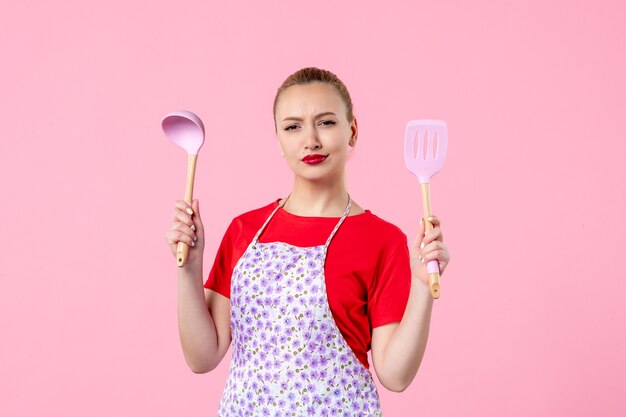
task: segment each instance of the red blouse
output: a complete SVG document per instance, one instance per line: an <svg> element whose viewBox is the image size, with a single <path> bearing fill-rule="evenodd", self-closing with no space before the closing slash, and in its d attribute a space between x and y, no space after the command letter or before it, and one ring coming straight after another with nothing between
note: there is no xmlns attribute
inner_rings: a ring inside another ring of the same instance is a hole
<svg viewBox="0 0 626 417"><path fill-rule="evenodd" d="M366 210L364 213L347 217L335 235L329 246L325 267L325 277L330 307L339 329L359 360L369 369L367 353L371 346L371 329L389 323L401 321L409 296L411 273L406 235L397 227ZM231 278L234 267L247 248L258 230L278 204L278 199L267 206L245 213L233 219L223 238L208 278L204 286L229 298ZM277 241L303 247L323 245L340 218L331 217L304 217L291 214L280 207L259 239L261 243Z"/></svg>

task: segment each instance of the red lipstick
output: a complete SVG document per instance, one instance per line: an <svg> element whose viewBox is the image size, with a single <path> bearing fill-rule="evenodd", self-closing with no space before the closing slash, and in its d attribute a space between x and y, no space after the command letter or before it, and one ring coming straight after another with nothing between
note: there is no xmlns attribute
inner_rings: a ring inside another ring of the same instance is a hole
<svg viewBox="0 0 626 417"><path fill-rule="evenodd" d="M311 155L307 155L300 160L305 163L310 165L314 165L318 164L322 162L326 159L328 155L324 155L315 154Z"/></svg>

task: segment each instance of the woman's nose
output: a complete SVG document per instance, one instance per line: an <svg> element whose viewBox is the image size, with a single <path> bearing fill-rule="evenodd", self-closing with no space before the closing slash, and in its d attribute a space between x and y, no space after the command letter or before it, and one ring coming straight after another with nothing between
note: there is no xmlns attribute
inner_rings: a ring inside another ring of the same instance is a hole
<svg viewBox="0 0 626 417"><path fill-rule="evenodd" d="M321 148L321 144L318 137L316 129L315 130L314 128L309 130L308 134L306 139L305 148L310 149L317 149Z"/></svg>

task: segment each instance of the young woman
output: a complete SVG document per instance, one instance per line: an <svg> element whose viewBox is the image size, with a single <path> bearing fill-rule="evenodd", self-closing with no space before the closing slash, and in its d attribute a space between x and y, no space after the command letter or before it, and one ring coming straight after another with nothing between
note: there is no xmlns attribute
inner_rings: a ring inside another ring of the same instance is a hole
<svg viewBox="0 0 626 417"><path fill-rule="evenodd" d="M409 250L405 235L398 228L359 206L348 194L345 183L345 167L350 151L357 143L358 131L349 94L344 84L331 72L315 68L305 68L291 75L278 90L274 104L276 133L282 155L294 174L293 189L287 197L236 217L226 231L207 280L204 286L202 267L205 236L198 201L194 200L191 206L183 201L175 202L175 217L166 237L174 257L179 240L191 245L186 266L178 269L178 312L181 343L188 366L196 373L209 372L220 363L232 341L233 351L229 374L219 408L219 416L380 416L381 412L376 386L369 370L367 351L371 348L374 368L382 385L391 391L402 391L409 386L418 369L426 347L432 307L426 263L437 258L442 275L450 258L442 237L439 220L434 216L428 219L435 228L425 234L422 220L418 236Z"/></svg>

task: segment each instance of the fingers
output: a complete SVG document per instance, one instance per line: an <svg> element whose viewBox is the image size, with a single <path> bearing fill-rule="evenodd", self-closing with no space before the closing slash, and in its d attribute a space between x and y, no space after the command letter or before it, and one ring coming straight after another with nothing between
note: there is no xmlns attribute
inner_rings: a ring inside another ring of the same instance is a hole
<svg viewBox="0 0 626 417"><path fill-rule="evenodd" d="M179 242L185 243L191 247L195 246L195 239L194 241L195 236L193 237L188 233L178 230L171 230L166 233L166 238L167 242L171 245L175 245Z"/></svg>
<svg viewBox="0 0 626 417"><path fill-rule="evenodd" d="M193 230L188 226L181 222L174 222L166 234L166 238L169 244L176 244L179 242L185 243L190 246L195 246L195 242L197 241L197 237Z"/></svg>
<svg viewBox="0 0 626 417"><path fill-rule="evenodd" d="M441 223L438 217L431 215L426 220L420 219L419 231L413 245L420 260L425 263L432 259L436 259L437 255L431 255L438 250L446 251L445 245L443 245L443 235L440 226ZM432 226L431 230L426 230L426 222L429 222Z"/></svg>
<svg viewBox="0 0 626 417"><path fill-rule="evenodd" d="M196 199L192 201L192 209L194 213L193 212L192 219L197 229L198 234L202 235L204 230L202 221L200 213L199 202L200 201Z"/></svg>
<svg viewBox="0 0 626 417"><path fill-rule="evenodd" d="M425 221L429 221L431 223L432 227L430 230L426 231L422 240L422 247L426 245L435 240L439 241L443 241L443 235L440 226L440 220L435 216L431 216ZM420 227L420 232L423 233L421 230L424 227Z"/></svg>
<svg viewBox="0 0 626 417"><path fill-rule="evenodd" d="M198 236L202 237L202 223L199 212L199 204L198 200L193 200L191 205L183 200L178 200L174 202L175 212L172 224L169 231L165 234L169 244L175 244L182 241L190 246L195 246L195 242L198 240Z"/></svg>
<svg viewBox="0 0 626 417"><path fill-rule="evenodd" d="M177 211L187 212L186 213L190 216L194 214L193 208L190 204L183 200L178 200L174 202L174 206ZM196 201L198 200L193 200Z"/></svg>
<svg viewBox="0 0 626 417"><path fill-rule="evenodd" d="M443 242L438 241L434 241L425 246L421 250L421 255L425 262L434 259L438 259L438 255L446 252L447 248Z"/></svg>
<svg viewBox="0 0 626 417"><path fill-rule="evenodd" d="M427 220L433 225L433 227L441 225L440 224L440 219L436 216L432 215L430 216L429 216Z"/></svg>
<svg viewBox="0 0 626 417"><path fill-rule="evenodd" d="M196 227L193 220L191 214L190 216L186 210L188 208L191 212L192 208L188 207L184 208L186 209L177 209L174 216L173 221L173 227L178 225L183 226L181 225L187 226L193 233L196 229ZM182 228L177 230L183 230Z"/></svg>
<svg viewBox="0 0 626 417"><path fill-rule="evenodd" d="M421 261L426 264L430 261L437 260L440 272L442 275L444 271L449 263L450 257L449 253L447 249L444 244L441 249L436 249L428 251L430 252L425 253Z"/></svg>

